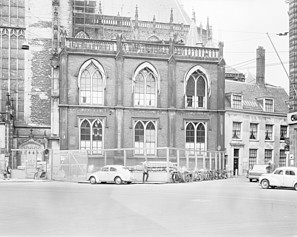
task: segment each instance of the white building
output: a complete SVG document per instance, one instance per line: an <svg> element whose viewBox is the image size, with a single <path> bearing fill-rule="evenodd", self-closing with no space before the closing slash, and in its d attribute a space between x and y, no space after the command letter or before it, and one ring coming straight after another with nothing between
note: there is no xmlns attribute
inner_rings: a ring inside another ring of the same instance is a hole
<svg viewBox="0 0 297 237"><path fill-rule="evenodd" d="M225 85L225 105L226 109L225 122L225 138L227 161L227 169L233 170L233 174L245 175L247 170L255 164L264 164L271 160L277 166L285 166L287 161L285 147L285 140L288 136L287 116L288 110L287 102L288 102L288 95L283 88L265 84L265 51L261 46L257 50L257 63L256 82L252 83L230 80L226 80Z"/></svg>

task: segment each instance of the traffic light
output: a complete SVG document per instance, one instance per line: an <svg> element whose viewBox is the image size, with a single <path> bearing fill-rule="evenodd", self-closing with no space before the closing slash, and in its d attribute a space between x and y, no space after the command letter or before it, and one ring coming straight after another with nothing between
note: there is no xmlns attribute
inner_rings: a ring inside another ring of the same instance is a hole
<svg viewBox="0 0 297 237"><path fill-rule="evenodd" d="M45 149L43 153L44 157L44 160L47 161L49 160L49 153L50 153L49 149Z"/></svg>

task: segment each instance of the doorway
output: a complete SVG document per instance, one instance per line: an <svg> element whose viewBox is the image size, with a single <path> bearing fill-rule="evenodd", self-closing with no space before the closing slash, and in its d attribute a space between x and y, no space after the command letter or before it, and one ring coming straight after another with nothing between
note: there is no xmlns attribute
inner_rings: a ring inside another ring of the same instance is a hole
<svg viewBox="0 0 297 237"><path fill-rule="evenodd" d="M239 161L239 149L235 148L233 151L233 175L238 175Z"/></svg>

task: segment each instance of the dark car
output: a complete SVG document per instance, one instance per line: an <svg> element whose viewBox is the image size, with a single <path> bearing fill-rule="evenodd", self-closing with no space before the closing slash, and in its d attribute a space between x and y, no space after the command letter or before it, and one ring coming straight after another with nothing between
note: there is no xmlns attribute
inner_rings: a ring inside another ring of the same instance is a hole
<svg viewBox="0 0 297 237"><path fill-rule="evenodd" d="M254 180L258 182L259 181L259 177L263 174L270 173L270 165L268 164L255 164L252 169L248 170L247 175L247 177L251 183Z"/></svg>

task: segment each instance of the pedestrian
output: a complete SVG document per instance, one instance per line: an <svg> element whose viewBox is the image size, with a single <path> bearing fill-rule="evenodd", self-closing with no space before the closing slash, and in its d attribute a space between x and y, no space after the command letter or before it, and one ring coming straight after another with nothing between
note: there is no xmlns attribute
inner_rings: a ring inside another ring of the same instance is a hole
<svg viewBox="0 0 297 237"><path fill-rule="evenodd" d="M8 165L6 169L6 175L9 180L11 176L11 169L9 165Z"/></svg>
<svg viewBox="0 0 297 237"><path fill-rule="evenodd" d="M143 163L143 183L147 182L149 176L148 169L148 162L146 161L144 162Z"/></svg>

